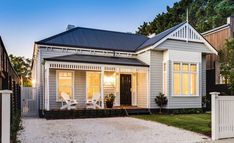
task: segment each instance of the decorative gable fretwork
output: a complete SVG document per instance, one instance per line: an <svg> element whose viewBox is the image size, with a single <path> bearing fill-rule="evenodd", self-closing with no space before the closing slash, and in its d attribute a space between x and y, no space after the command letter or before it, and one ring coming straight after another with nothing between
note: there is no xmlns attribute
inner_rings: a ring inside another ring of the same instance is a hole
<svg viewBox="0 0 234 143"><path fill-rule="evenodd" d="M192 41L199 42L203 42L201 35L191 26L187 23L184 24L184 25L180 27L176 30L170 34L168 38L172 39L181 40Z"/></svg>

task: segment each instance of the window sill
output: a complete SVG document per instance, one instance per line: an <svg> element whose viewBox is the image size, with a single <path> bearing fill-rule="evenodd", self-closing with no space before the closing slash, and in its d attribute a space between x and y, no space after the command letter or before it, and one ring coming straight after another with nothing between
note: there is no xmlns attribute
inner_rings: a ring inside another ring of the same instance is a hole
<svg viewBox="0 0 234 143"><path fill-rule="evenodd" d="M175 95L170 96L172 97L175 98L173 97L178 98L176 97L180 98L184 98L183 97L187 98L191 98L200 97L199 95L177 95L179 96Z"/></svg>

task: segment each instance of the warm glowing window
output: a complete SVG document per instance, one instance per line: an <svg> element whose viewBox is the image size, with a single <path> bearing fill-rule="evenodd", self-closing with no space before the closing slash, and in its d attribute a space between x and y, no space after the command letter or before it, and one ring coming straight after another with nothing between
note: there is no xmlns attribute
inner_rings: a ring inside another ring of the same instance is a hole
<svg viewBox="0 0 234 143"><path fill-rule="evenodd" d="M197 87L198 89L197 82L197 64L179 63L174 63L173 66L173 90L174 95L197 95Z"/></svg>
<svg viewBox="0 0 234 143"><path fill-rule="evenodd" d="M179 95L180 93L180 63L174 63L173 68L174 71L173 76L174 78L173 83L174 95Z"/></svg>
<svg viewBox="0 0 234 143"><path fill-rule="evenodd" d="M71 99L72 97L73 99L73 72L65 71L58 71L57 74L57 100L60 101L61 101L61 93L63 93L63 92L69 95Z"/></svg>
<svg viewBox="0 0 234 143"><path fill-rule="evenodd" d="M100 98L100 90L101 92L100 88L102 87L100 87L101 83L100 85L101 80L101 76L100 72L87 72L87 90L88 88L87 94L88 92L87 96L87 100L89 101L93 101L92 100L94 96L98 97L99 96Z"/></svg>
<svg viewBox="0 0 234 143"><path fill-rule="evenodd" d="M189 64L182 64L182 95L188 95L189 93L189 72L188 74L189 70Z"/></svg>

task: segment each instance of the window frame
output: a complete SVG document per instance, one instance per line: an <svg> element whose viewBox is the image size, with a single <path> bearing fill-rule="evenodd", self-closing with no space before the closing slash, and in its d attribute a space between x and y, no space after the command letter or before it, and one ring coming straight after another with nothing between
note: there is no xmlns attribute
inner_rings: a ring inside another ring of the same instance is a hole
<svg viewBox="0 0 234 143"><path fill-rule="evenodd" d="M59 81L59 73L62 72L68 72L72 73L72 95L71 99L75 100L74 99L74 94L75 88L74 90L75 86L74 83L75 79L74 81L75 77L75 73L74 75L75 71L69 70L56 70L56 102L64 102L58 98L59 94L58 88L59 88L58 82L59 84L58 79Z"/></svg>
<svg viewBox="0 0 234 143"><path fill-rule="evenodd" d="M199 62L189 62L177 61L173 61L171 66L172 71L171 72L172 80L171 84L173 85L171 85L172 95L174 97L196 97L200 96L200 85L199 87L200 81L199 82L200 75ZM175 95L174 92L174 64L176 64L176 63L180 64L180 70L175 72L180 73L180 84L179 86L180 90L180 94ZM189 77L188 81L189 85L188 84L189 88L189 94L182 94L182 74L184 73L188 73L188 77ZM191 75L193 74L196 73L196 94L191 94ZM184 64L188 64L189 68L190 69L186 72L183 72L182 69L182 65ZM191 70L191 65L194 65L192 64L196 65L196 72L192 71Z"/></svg>

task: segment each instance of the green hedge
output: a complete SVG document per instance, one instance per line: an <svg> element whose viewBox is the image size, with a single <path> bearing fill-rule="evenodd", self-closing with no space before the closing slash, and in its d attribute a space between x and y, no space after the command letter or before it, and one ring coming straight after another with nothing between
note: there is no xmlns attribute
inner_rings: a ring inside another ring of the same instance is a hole
<svg viewBox="0 0 234 143"><path fill-rule="evenodd" d="M18 131L22 130L23 129L21 121L21 115L20 111L16 111L15 114L12 115L11 126L10 134L11 136L11 143L15 143L19 142L17 139L17 135Z"/></svg>

